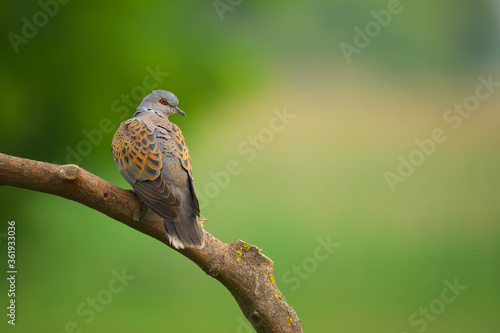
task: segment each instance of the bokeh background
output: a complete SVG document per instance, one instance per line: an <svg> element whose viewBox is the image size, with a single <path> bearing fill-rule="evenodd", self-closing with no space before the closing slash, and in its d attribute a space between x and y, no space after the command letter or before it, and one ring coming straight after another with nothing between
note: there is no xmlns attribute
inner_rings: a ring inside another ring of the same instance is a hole
<svg viewBox="0 0 500 333"><path fill-rule="evenodd" d="M114 130L130 116L150 85L175 92L187 117L171 117L184 131L193 161L196 191L206 198L202 213L209 219L206 229L226 243L242 239L261 248L275 263L275 278L288 303L296 309L306 332L498 332L500 299L500 130L500 87L493 87L493 92L454 129L443 117L447 110L474 94L480 76L500 82L500 1L402 1L386 26L375 23L373 14L392 6L390 1L232 1L145 1L95 2L72 1L57 5L43 6L36 1L5 1L1 3L0 152L54 163L75 163L122 188L129 188L112 161L110 147ZM1 269L6 271L6 222L13 218L17 224L17 326L11 327L2 313L2 330L25 332L64 332L72 322L83 332L251 332L231 294L186 259L158 242L77 203L53 196L4 186L0 190ZM397 174L400 163L418 149L415 140L428 140L435 128L442 128L447 138L407 177L390 188L385 176L387 172ZM135 278L91 315L80 312L91 309L88 298L105 297L114 270L123 271ZM355 45L356 27L362 30L372 29L368 44L346 58L340 45ZM468 286L449 304L440 301L447 280L452 283ZM212 175L223 173L230 161L236 161L240 171L218 186ZM280 131L270 131L274 116L285 111L291 116ZM8 304L6 279L0 283L3 313ZM31 36L14 47L8 33ZM36 32L22 27L35 18L40 26ZM316 248L329 241L336 244L331 253ZM156 81L149 78L145 90L143 79L158 69ZM431 306L429 320L418 312ZM113 129L100 130L102 120Z"/></svg>

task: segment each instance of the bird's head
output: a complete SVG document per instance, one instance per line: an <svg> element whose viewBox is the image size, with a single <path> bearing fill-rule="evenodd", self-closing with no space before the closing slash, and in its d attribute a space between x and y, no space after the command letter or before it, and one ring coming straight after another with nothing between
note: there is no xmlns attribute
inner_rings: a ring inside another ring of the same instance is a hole
<svg viewBox="0 0 500 333"><path fill-rule="evenodd" d="M177 107L179 101L176 96L172 93L167 91L161 90L156 90L146 96L140 104L137 109L137 113L147 112L151 112L163 118L168 118L169 115L176 113L186 116L186 115L182 110Z"/></svg>

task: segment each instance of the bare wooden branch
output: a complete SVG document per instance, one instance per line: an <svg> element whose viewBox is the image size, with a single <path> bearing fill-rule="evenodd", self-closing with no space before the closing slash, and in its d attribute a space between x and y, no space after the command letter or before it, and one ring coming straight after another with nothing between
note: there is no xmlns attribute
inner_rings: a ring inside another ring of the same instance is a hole
<svg viewBox="0 0 500 333"><path fill-rule="evenodd" d="M302 332L301 324L293 308L289 306L275 283L273 261L261 253L261 249L240 240L232 243L223 243L204 230L206 242L204 249L195 249L189 248L181 250L174 249L195 263L206 273L221 282L232 294L245 316L258 332ZM171 247L166 237L161 218L145 207L135 194L119 188L75 165L58 165L20 158L0 153L0 185L8 185L57 195L81 203L158 240Z"/></svg>

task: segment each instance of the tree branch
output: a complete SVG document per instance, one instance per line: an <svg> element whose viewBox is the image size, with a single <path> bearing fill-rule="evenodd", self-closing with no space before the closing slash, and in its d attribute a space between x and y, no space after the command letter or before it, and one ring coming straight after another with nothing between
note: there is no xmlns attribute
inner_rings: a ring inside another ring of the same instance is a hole
<svg viewBox="0 0 500 333"><path fill-rule="evenodd" d="M275 282L273 261L261 253L260 249L241 240L231 243L224 243L214 237L204 229L206 247L202 249L189 248L181 250L174 249L195 263L206 273L221 282L232 294L245 316L258 332L302 332L301 324L293 308L288 305ZM145 207L135 194L121 189L75 165L58 165L10 156L0 153L0 185L8 185L57 195L83 204L158 240L171 248L166 236L161 218Z"/></svg>

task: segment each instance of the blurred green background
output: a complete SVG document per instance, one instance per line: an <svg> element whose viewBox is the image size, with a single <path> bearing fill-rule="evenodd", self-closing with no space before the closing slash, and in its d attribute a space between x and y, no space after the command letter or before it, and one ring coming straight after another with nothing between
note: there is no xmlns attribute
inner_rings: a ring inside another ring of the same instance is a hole
<svg viewBox="0 0 500 333"><path fill-rule="evenodd" d="M445 120L446 111L475 93L479 75L500 82L500 6L498 1L403 1L398 5L391 1L232 1L148 1L94 2L70 1L55 8L53 1L41 2L33 1L5 1L1 3L0 88L2 101L0 147L2 153L49 162L74 163L123 188L130 188L115 167L110 151L112 136L122 120L131 117L144 92L156 88L174 91L188 116L170 118L181 127L191 151L197 194L206 198L202 212L208 219L207 230L226 243L241 239L258 246L275 262L275 278L288 303L295 308L306 332L498 332L500 328L500 202L500 87L496 87L472 112L460 117L461 125ZM63 332L72 321L83 332L250 332L250 328L228 291L186 259L158 242L77 203L53 196L4 186L0 190L2 265L5 269L7 220L17 221L17 326L9 326L4 313L1 328L22 332ZM414 140L427 141L435 128L441 128L447 137L402 181L390 187L384 174L397 173L401 158L407 160L418 148ZM109 300L108 284L121 269L135 278ZM467 287L449 304L440 300L447 283L456 280ZM218 186L212 175L224 172L229 161L237 161L240 172ZM88 300L96 296L106 303L90 318ZM355 45L361 46L346 59L340 45ZM332 253L316 249L327 240L337 244ZM0 283L3 308L8 304L6 279ZM286 125L272 119L285 110L291 117ZM369 37L357 36L357 29L369 28ZM98 129L104 118L112 130ZM430 318L418 312L430 306ZM147 76L158 68L157 78ZM40 27L29 30L34 20Z"/></svg>

